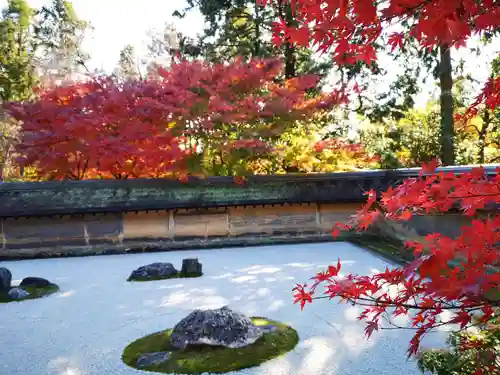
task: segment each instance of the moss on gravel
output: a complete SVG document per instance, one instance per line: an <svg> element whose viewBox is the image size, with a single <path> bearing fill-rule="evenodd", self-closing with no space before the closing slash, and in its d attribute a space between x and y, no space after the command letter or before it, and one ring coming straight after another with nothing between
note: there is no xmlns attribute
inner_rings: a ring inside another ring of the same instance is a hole
<svg viewBox="0 0 500 375"><path fill-rule="evenodd" d="M8 291L0 292L0 303L16 302L33 299L41 298L50 295L59 291L59 287L55 284L51 284L51 285L44 287L23 286L22 289L26 290L30 295L22 299L11 299L8 295ZM15 286L11 287L15 289Z"/></svg>
<svg viewBox="0 0 500 375"><path fill-rule="evenodd" d="M184 374L225 373L257 366L269 360L280 356L292 350L297 344L299 340L297 332L292 328L284 324L264 318L254 317L251 318L255 325L276 325L277 330L266 333L254 343L242 348L228 348L203 345L190 347L184 350L174 349L170 344L171 329L149 335L134 341L126 347L122 356L123 361L128 365L135 368L139 356L144 353L159 352L171 352L171 356L167 361L160 364L141 369L147 371L163 373Z"/></svg>
<svg viewBox="0 0 500 375"><path fill-rule="evenodd" d="M379 236L366 236L349 240L349 242L379 254L387 259L400 264L410 263L414 259L412 251L404 246L402 242Z"/></svg>
<svg viewBox="0 0 500 375"><path fill-rule="evenodd" d="M166 277L156 277L136 278L128 278L127 281L131 282L135 282L135 281L139 282L154 281L162 280L175 279L192 278L196 278L200 277L204 274L202 273L187 273L177 272L179 273Z"/></svg>

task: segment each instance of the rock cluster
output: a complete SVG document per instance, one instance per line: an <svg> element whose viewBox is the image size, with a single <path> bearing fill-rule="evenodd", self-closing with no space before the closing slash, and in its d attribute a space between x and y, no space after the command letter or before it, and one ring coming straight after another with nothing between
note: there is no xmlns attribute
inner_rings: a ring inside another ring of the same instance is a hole
<svg viewBox="0 0 500 375"><path fill-rule="evenodd" d="M11 288L12 274L7 268L1 267L0 268L0 291L7 291Z"/></svg>
<svg viewBox="0 0 500 375"><path fill-rule="evenodd" d="M0 266L0 293L6 294L12 300L21 300L26 298L30 296L30 293L23 288L46 288L54 285L49 281L43 278L35 277L27 277L22 280L19 286L15 287L11 285L12 279L12 273L6 268Z"/></svg>
<svg viewBox="0 0 500 375"><path fill-rule="evenodd" d="M240 348L251 344L258 340L264 333L264 330L256 326L252 323L251 319L240 313L233 311L229 307L225 306L219 309L205 310L195 310L177 324L173 329L171 337L171 344L174 348L183 349L189 345L201 345L222 346L230 348Z"/></svg>
<svg viewBox="0 0 500 375"><path fill-rule="evenodd" d="M129 281L136 280L140 281L145 280L164 279L169 278L175 276L178 272L175 268L171 263L162 263L158 262L142 266L138 268L132 272L128 279Z"/></svg>
<svg viewBox="0 0 500 375"><path fill-rule="evenodd" d="M182 268L180 272L174 267L172 263L167 263L157 262L142 266L133 271L129 276L128 281L140 281L157 280L178 277L187 277L202 276L202 265L197 258L189 258L187 259L183 259Z"/></svg>

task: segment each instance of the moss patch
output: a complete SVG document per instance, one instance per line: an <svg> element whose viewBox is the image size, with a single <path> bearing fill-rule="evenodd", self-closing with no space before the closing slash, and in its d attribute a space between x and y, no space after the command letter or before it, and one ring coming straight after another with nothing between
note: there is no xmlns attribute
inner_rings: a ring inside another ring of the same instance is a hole
<svg viewBox="0 0 500 375"><path fill-rule="evenodd" d="M259 326L270 325L276 326L277 330L265 334L253 344L242 348L236 348L214 347L203 345L180 350L172 348L170 344L170 337L172 330L167 330L149 335L134 341L126 347L122 356L123 361L128 365L135 368L139 356L144 353L171 351L171 357L165 362L141 370L164 373L187 374L218 373L225 373L257 366L269 360L280 356L290 351L297 345L299 338L295 330L284 324L264 318L252 317L254 324Z"/></svg>
<svg viewBox="0 0 500 375"><path fill-rule="evenodd" d="M22 299L12 299L8 296L8 292L0 292L0 303L16 302L33 299L41 298L50 295L59 291L59 287L55 284L52 284L46 287L36 287L30 286L22 287L22 289L26 290L30 295Z"/></svg>
<svg viewBox="0 0 500 375"><path fill-rule="evenodd" d="M362 237L348 240L350 242L359 246L377 253L386 258L394 262L401 264L405 264L410 262L414 259L412 251L406 248L402 242L379 236L364 236Z"/></svg>
<svg viewBox="0 0 500 375"><path fill-rule="evenodd" d="M168 277L157 277L137 278L128 278L127 281L132 281L130 282L137 281L139 282L154 281L172 279L192 278L196 278L200 277L204 274L202 273L185 273L179 272L176 274L174 274Z"/></svg>

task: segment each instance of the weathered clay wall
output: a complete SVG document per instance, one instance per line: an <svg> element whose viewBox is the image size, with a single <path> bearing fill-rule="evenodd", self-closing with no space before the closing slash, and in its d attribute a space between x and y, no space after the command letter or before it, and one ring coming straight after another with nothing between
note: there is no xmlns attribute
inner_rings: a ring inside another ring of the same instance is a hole
<svg viewBox="0 0 500 375"><path fill-rule="evenodd" d="M279 243L301 241L329 240L333 223L340 220L345 221L359 208L359 204L303 204L233 207L206 209L182 209L167 211L157 211L128 213L20 218L1 218L0 249L0 258L7 259L72 255L108 254L135 251L145 251L218 246L237 246L268 243Z"/></svg>
<svg viewBox="0 0 500 375"><path fill-rule="evenodd" d="M335 222L347 222L349 218L361 205L354 203L337 204L301 204L233 207L206 209L185 209L131 213L127 213L20 218L8 218L0 219L0 259L10 259L61 256L76 256L190 248L205 248L223 246L237 246L297 242L325 241L332 240L331 229ZM437 231L452 236L459 234L459 228L468 222L460 215L417 217L408 222L382 222L377 226L380 234L398 240L417 239L425 234Z"/></svg>

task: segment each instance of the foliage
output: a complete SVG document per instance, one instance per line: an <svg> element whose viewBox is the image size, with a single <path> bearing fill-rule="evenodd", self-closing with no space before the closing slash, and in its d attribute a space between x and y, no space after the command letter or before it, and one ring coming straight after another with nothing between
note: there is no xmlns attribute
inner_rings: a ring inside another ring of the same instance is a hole
<svg viewBox="0 0 500 375"><path fill-rule="evenodd" d="M118 64L114 74L118 79L123 80L143 78L140 69L140 65L137 60L137 58L134 47L129 44L123 47L120 53Z"/></svg>
<svg viewBox="0 0 500 375"><path fill-rule="evenodd" d="M37 10L34 25L34 30L35 40L38 58L37 64L44 81L57 80L67 80L70 75L78 71L82 67L86 69L85 63L91 57L82 50L82 43L86 32L90 27L89 23L83 20L79 19L70 1L64 0L52 0L52 3Z"/></svg>
<svg viewBox="0 0 500 375"><path fill-rule="evenodd" d="M212 62L223 62L237 57L250 58L281 58L284 62L283 77L287 79L305 74L315 74L321 78L321 85L331 69L331 59L318 56L310 49L296 46L291 43L285 43L279 47L272 43L272 26L274 22L280 19L290 25L295 24L295 16L291 5L280 0L272 0L266 8L259 7L255 0L188 0L189 8L173 13L180 18L195 7L204 17L206 25L203 33L196 44L196 57L201 57Z"/></svg>
<svg viewBox="0 0 500 375"><path fill-rule="evenodd" d="M370 124L360 130L360 136L361 142L369 151L380 155L382 167L387 168L410 167L416 167L420 165L424 162L431 162L439 152L440 148L439 137L440 133L439 120L439 112L431 103L426 110L417 110L415 109L407 111L403 117L397 121L388 121L388 123Z"/></svg>
<svg viewBox="0 0 500 375"><path fill-rule="evenodd" d="M28 296L20 300L14 300L10 298L7 291L0 291L0 303L18 302L26 300L36 299L45 297L55 293L59 291L59 287L55 284L50 284L50 285L43 287L27 286L21 287L30 294Z"/></svg>
<svg viewBox="0 0 500 375"><path fill-rule="evenodd" d="M324 0L314 1L294 0L297 24L290 26L282 20L275 23L276 43L290 40L299 45L317 44L321 51L333 50L336 61L340 63L361 61L370 62L375 60L375 48L373 44L381 35L384 27L412 17L416 22L410 26L410 33L423 47L431 47L444 44L462 46L465 39L478 32L493 32L500 21L498 7L493 0L479 2L469 1L466 6L459 0L448 2L437 0L426 1L414 0L405 1L403 5L399 0L391 0L378 9L379 4L370 0L347 1ZM391 44L400 47L405 35L396 32L391 35ZM258 0L265 6L271 0Z"/></svg>
<svg viewBox="0 0 500 375"><path fill-rule="evenodd" d="M500 295L498 295L500 256L498 245L500 241L500 216L494 213L500 200L500 167L493 176L488 176L481 167L458 176L448 172L434 172L435 164L423 167L420 177L407 180L397 187L388 189L378 202L375 191L369 191L367 204L358 212L354 221L349 224L335 224L334 235L341 229L365 230L380 220L409 220L413 215L446 213L453 208L460 208L464 214L472 218L471 224L463 227L460 236L454 239L435 233L426 236L424 242L409 242L405 245L413 252L415 260L406 265L369 276L349 275L339 277L341 261L316 275L311 286L298 285L295 290L295 297L302 307L313 300L321 284L327 284L323 294L328 298L338 298L365 307L358 319L366 321L365 333L369 338L374 331L388 327L407 328L416 330L408 350L409 356L417 353L422 339L431 329L446 325L456 325L463 329L475 323L485 324L495 319L495 308L500 306ZM411 327L402 327L395 324L391 318L412 313ZM477 212L488 208L493 210L492 215L473 218ZM481 346L481 341L469 343L475 346ZM447 311L451 313L451 317L442 314Z"/></svg>
<svg viewBox="0 0 500 375"><path fill-rule="evenodd" d="M487 90L491 90L492 96L488 98L491 104L477 102L481 101L481 97L477 99L469 109L462 102L470 101L465 90L462 86L472 79L467 75L462 75L458 81L460 89L457 98L457 105L459 108L456 115L456 123L460 133L463 142L469 143L472 147L472 154L470 158L472 162L483 163L492 163L500 161L500 110L495 105L495 99L494 88L494 80L500 76L500 54L492 62L490 77Z"/></svg>
<svg viewBox="0 0 500 375"><path fill-rule="evenodd" d="M21 165L37 165L41 177L58 179L151 177L160 177L181 171L204 173L202 162L208 152L220 154L219 165L228 168L220 174L235 175L243 171L227 161L228 154L231 160L241 161L271 151L271 141L297 121L306 119L313 113L329 110L344 99L341 92L310 97L306 92L318 82L315 76L306 76L290 79L283 83L275 83L274 79L283 68L278 60L253 60L247 63L237 60L230 64L212 64L196 61L183 61L174 65L170 71L160 69L158 79L117 82L107 77L66 87L59 87L42 93L39 100L8 104L9 113L23 124L23 136L18 149L22 154Z"/></svg>
<svg viewBox="0 0 500 375"><path fill-rule="evenodd" d="M182 351L170 347L170 338L171 330L162 331L139 339L128 345L125 349L122 358L127 365L134 367L140 354L150 352L170 351L171 355L167 361L159 365L148 367L147 370L161 373L188 374L219 373L227 373L257 366L268 360L278 357L290 351L297 345L299 338L297 332L292 328L279 322L259 317L251 317L253 323L258 326L273 325L277 327L276 331L266 333L253 344L240 348L229 348L204 345L197 347L188 348Z"/></svg>
<svg viewBox="0 0 500 375"><path fill-rule="evenodd" d="M484 325L471 331L465 331L451 334L448 341L452 348L428 350L420 354L418 360L418 365L422 372L429 371L437 375L470 375L478 372L478 368L485 374L494 374L500 367L500 330L498 316L492 323ZM494 366L493 373L490 369ZM475 343L480 342L480 346Z"/></svg>
<svg viewBox="0 0 500 375"><path fill-rule="evenodd" d="M0 103L15 100L23 100L32 96L33 92L32 89L37 81L34 70L34 42L32 30L32 26L34 11L25 0L9 0L6 8L2 11L2 15L0 19Z"/></svg>
<svg viewBox="0 0 500 375"><path fill-rule="evenodd" d="M279 45L291 42L298 46L316 45L320 52L332 51L335 62L341 65L353 65L359 62L371 65L377 60L376 51L378 43L384 31L390 29L397 23L405 26L402 32L392 32L389 36L389 43L395 48L402 48L407 37L416 40L423 48L430 49L438 48L440 57L439 72L441 92L441 159L446 165L453 164L455 157L453 117L453 101L451 95L453 85L450 48L463 46L471 35L479 33L494 33L500 21L500 13L494 0L480 1L468 1L466 6L461 0L446 1L436 0L427 1L409 0L402 3L398 0L392 0L380 4L369 0L346 1L328 0L293 0L295 15L295 23L291 25L282 19L274 23L275 44ZM269 0L258 0L264 5L273 3Z"/></svg>

